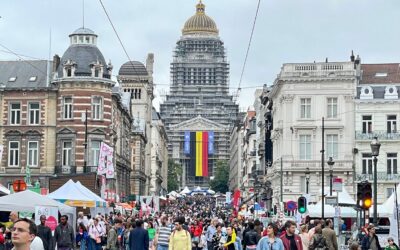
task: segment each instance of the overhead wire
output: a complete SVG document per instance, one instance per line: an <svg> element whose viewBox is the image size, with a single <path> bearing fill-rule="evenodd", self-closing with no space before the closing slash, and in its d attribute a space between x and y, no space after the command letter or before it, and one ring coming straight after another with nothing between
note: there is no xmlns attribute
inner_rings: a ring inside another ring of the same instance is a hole
<svg viewBox="0 0 400 250"><path fill-rule="evenodd" d="M260 7L261 0L258 0L257 8L256 11L254 19L250 36L246 52L245 57L242 68L239 82L237 91L237 97L239 97L239 93L241 89L241 84L246 66L250 49L253 37L256 24Z"/></svg>

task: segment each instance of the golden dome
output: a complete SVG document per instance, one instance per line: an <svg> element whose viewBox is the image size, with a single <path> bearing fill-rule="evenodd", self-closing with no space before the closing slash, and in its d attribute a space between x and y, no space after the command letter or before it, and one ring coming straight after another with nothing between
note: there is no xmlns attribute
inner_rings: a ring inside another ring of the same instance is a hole
<svg viewBox="0 0 400 250"><path fill-rule="evenodd" d="M183 35L204 33L213 34L219 35L218 34L218 29L213 19L206 15L205 12L205 6L202 2L201 0L200 0L198 4L196 6L196 14L188 19L185 24L183 29L182 32Z"/></svg>

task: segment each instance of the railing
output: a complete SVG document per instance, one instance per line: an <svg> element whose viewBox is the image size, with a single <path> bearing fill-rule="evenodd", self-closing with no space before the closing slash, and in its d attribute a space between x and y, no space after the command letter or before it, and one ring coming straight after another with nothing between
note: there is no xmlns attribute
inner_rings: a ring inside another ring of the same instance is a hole
<svg viewBox="0 0 400 250"><path fill-rule="evenodd" d="M378 172L377 175L377 180L380 181L399 181L400 179L400 174L389 174L386 172ZM366 180L373 181L374 179L374 178L373 174L357 174L356 176L356 180L357 182Z"/></svg>
<svg viewBox="0 0 400 250"><path fill-rule="evenodd" d="M55 166L55 174L76 174L76 169L78 168L75 166Z"/></svg>
<svg viewBox="0 0 400 250"><path fill-rule="evenodd" d="M84 173L90 173L97 172L97 166L88 166L84 167Z"/></svg>
<svg viewBox="0 0 400 250"><path fill-rule="evenodd" d="M374 131L369 133L365 133L362 131L356 131L355 138L357 140L371 140L375 137L378 137L379 140L400 140L400 133L397 131L390 133L389 133L386 131Z"/></svg>

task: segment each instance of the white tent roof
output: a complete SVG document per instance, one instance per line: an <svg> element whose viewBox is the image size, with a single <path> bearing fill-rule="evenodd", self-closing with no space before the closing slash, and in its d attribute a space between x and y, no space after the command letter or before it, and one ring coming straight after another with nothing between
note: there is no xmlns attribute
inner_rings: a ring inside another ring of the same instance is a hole
<svg viewBox="0 0 400 250"><path fill-rule="evenodd" d="M172 191L167 195L176 197L178 194L176 191Z"/></svg>
<svg viewBox="0 0 400 250"><path fill-rule="evenodd" d="M199 192L204 191L198 186L192 191Z"/></svg>
<svg viewBox="0 0 400 250"><path fill-rule="evenodd" d="M74 200L89 201L93 201L93 198L89 197L82 189L80 189L71 179L62 186L53 192L47 195L48 197L52 199L63 200Z"/></svg>
<svg viewBox="0 0 400 250"><path fill-rule="evenodd" d="M393 214L395 205L395 193L394 191L391 195L383 204L379 205L378 206L378 216L381 217L389 217ZM396 188L397 196L397 200L399 203L400 205L400 184L398 184ZM370 212L372 212L371 215L373 215L373 209L371 209Z"/></svg>
<svg viewBox="0 0 400 250"><path fill-rule="evenodd" d="M209 189L208 188L207 193L212 195L216 193L216 192L211 189Z"/></svg>
<svg viewBox="0 0 400 250"><path fill-rule="evenodd" d="M182 194L190 194L191 192L187 186L179 193Z"/></svg>
<svg viewBox="0 0 400 250"><path fill-rule="evenodd" d="M52 199L29 190L24 191L20 192L1 197L0 198L0 211L7 211L30 212L35 212L35 206L46 206L57 207L61 214L75 214L75 208L69 206L56 201Z"/></svg>
<svg viewBox="0 0 400 250"><path fill-rule="evenodd" d="M10 190L5 187L1 184L0 185L0 193L6 194L6 195L10 194Z"/></svg>
<svg viewBox="0 0 400 250"><path fill-rule="evenodd" d="M355 200L351 197L345 188L343 186L343 190L342 192L338 192L338 199L338 203L345 204L355 205L356 204ZM317 204L313 205L308 205L308 213L313 217L322 217L322 200L320 200ZM357 217L357 212L351 207L340 207L340 211L341 217ZM325 205L324 208L324 216L327 217L333 217L335 214L335 210L334 206L329 205ZM330 189L329 187L325 187L324 191L325 195L329 195ZM333 196L336 196L337 194L336 192L333 192ZM322 189L320 189L320 194L322 193Z"/></svg>
<svg viewBox="0 0 400 250"><path fill-rule="evenodd" d="M75 185L76 185L83 190L85 194L91 198L96 201L105 202L106 202L105 200L100 197L96 194L91 191L91 190L86 187L82 185L80 181L76 182Z"/></svg>

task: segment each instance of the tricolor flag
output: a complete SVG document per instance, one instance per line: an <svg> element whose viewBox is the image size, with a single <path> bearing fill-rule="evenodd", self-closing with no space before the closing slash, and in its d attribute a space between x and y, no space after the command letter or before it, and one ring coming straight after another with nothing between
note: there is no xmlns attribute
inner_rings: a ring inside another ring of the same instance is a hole
<svg viewBox="0 0 400 250"><path fill-rule="evenodd" d="M203 177L208 176L208 166L209 144L208 146L209 140L209 133L205 131L198 131L196 132L190 132L190 155L189 153L190 161L190 171L192 176Z"/></svg>

